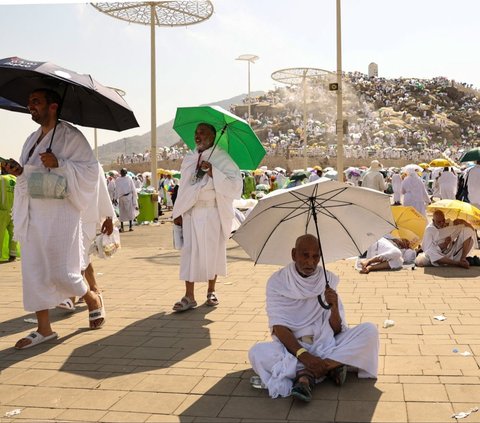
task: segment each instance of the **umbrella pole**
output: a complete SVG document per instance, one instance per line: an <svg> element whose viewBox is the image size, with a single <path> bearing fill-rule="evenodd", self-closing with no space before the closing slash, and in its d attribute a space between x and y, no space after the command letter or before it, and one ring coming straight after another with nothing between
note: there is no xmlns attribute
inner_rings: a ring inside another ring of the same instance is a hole
<svg viewBox="0 0 480 423"><path fill-rule="evenodd" d="M310 197L310 199L312 214L315 225L316 232L319 248L322 264L323 271L326 283L326 288L329 288L329 284L326 272L324 258L321 244L318 226L316 210L315 205L315 199L314 197ZM322 308L327 309L327 310L331 308L331 305L327 304L324 303L322 298L321 295L318 295L318 300Z"/></svg>
<svg viewBox="0 0 480 423"><path fill-rule="evenodd" d="M207 161L209 161L221 137L222 137L226 130L227 126L227 124L225 124L221 131L221 132L217 140L214 144L213 148L208 158L207 157ZM203 177L203 176L205 173L200 167L197 171L196 177L199 178Z"/></svg>
<svg viewBox="0 0 480 423"><path fill-rule="evenodd" d="M67 85L65 85L65 88L63 93L62 98L57 110L57 117L53 131L49 146L46 151L47 153L51 153L52 151L51 147L52 145L57 126L59 122L59 118L66 94L67 89Z"/></svg>

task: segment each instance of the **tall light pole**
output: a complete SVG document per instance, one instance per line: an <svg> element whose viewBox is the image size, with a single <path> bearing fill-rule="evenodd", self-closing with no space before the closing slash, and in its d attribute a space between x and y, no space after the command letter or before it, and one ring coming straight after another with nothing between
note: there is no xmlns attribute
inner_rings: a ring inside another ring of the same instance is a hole
<svg viewBox="0 0 480 423"><path fill-rule="evenodd" d="M95 156L97 161L99 160L98 149L98 143L97 132L97 128L94 128L94 148ZM124 97L126 94L127 93L123 90L118 88L112 87L106 87L113 90L117 92L120 96Z"/></svg>
<svg viewBox="0 0 480 423"><path fill-rule="evenodd" d="M156 66L155 43L155 26L163 26L167 27L182 26L186 26L199 23L210 18L213 13L213 6L210 0L168 0L164 1L113 2L105 3L95 3L91 6L104 13L121 20L150 26L151 54L151 148L150 154L151 158L151 181L153 186L157 187L157 158L156 119Z"/></svg>
<svg viewBox="0 0 480 423"><path fill-rule="evenodd" d="M245 55L241 55L235 60L240 60L247 61L248 63L248 98L247 96L248 102L248 116L247 120L250 124L251 111L250 84L250 64L256 63L254 62L259 59L259 57L255 55L251 54L243 54Z"/></svg>
<svg viewBox="0 0 480 423"><path fill-rule="evenodd" d="M344 140L343 115L343 110L342 97L343 93L342 84L342 59L341 36L341 0L336 0L336 33L337 55L337 83L338 87L337 94L337 122L336 126L337 136L337 179L340 183L344 181L344 175L343 170L344 166L343 149Z"/></svg>

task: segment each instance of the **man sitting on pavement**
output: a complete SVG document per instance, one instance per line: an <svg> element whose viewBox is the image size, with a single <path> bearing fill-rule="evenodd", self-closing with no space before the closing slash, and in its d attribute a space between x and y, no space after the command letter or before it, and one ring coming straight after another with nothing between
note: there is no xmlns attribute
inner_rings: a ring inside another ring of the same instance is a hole
<svg viewBox="0 0 480 423"><path fill-rule="evenodd" d="M274 341L255 344L249 351L249 358L254 370L260 377L272 398L293 396L307 402L311 400L314 385L327 377L331 377L338 386L345 382L347 365L358 369L358 378L376 378L378 363L378 332L376 326L371 323L363 323L353 328L348 328L342 303L335 290L339 282L339 278L331 272L326 271L330 287L326 289L326 283L323 269L317 266L321 258L318 239L311 235L303 235L296 240L296 244L292 251L292 263L273 274L268 281L266 296L269 325ZM321 307L317 296L324 293L326 302L332 307L328 310Z"/></svg>
<svg viewBox="0 0 480 423"><path fill-rule="evenodd" d="M472 251L476 240L476 235L473 226L461 219L457 219L452 222L446 220L443 212L437 209L433 214L432 222L427 225L422 242L422 248L423 252L417 256L416 265L421 267L428 266L455 266L469 269L470 265L467 259L468 254Z"/></svg>

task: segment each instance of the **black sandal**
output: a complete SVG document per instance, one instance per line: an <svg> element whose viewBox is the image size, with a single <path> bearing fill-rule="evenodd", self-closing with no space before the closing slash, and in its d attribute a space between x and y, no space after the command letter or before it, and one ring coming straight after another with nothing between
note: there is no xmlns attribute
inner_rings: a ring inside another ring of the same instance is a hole
<svg viewBox="0 0 480 423"><path fill-rule="evenodd" d="M347 367L346 365L342 365L340 366L335 368L328 372L328 377L332 379L337 386L341 386L345 383L347 375Z"/></svg>
<svg viewBox="0 0 480 423"><path fill-rule="evenodd" d="M315 383L315 376L310 372L306 370L300 370L297 374L292 386L291 395L294 397L305 402L310 402L312 398L312 394ZM300 381L301 377L305 377L308 379L308 383Z"/></svg>

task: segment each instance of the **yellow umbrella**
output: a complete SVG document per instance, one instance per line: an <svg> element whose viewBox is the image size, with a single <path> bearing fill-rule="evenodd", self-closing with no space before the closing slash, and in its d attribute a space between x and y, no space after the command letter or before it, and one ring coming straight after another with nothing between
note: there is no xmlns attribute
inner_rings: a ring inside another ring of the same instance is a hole
<svg viewBox="0 0 480 423"><path fill-rule="evenodd" d="M254 176L264 175L262 174L264 173L263 170L259 169L257 169L252 172Z"/></svg>
<svg viewBox="0 0 480 423"><path fill-rule="evenodd" d="M421 163L417 165L421 167L424 169L428 168L429 166L429 164L427 163Z"/></svg>
<svg viewBox="0 0 480 423"><path fill-rule="evenodd" d="M419 246L421 242L421 238L413 232L411 230L404 228L401 228L391 231L391 235L392 235L396 238L402 238L407 239L410 243L410 248L415 249Z"/></svg>
<svg viewBox="0 0 480 423"><path fill-rule="evenodd" d="M480 210L468 203L456 200L440 200L428 206L426 210L433 212L437 210L441 210L444 214L446 218L453 220L458 219L462 219L473 225L476 228L480 228Z"/></svg>
<svg viewBox="0 0 480 423"><path fill-rule="evenodd" d="M414 233L421 240L423 236L427 222L428 224L426 217L417 211L414 207L408 206L392 206L391 208L393 217L396 224L399 229L406 229ZM408 239L408 237L404 237Z"/></svg>
<svg viewBox="0 0 480 423"><path fill-rule="evenodd" d="M429 164L430 167L447 167L452 166L452 165L449 160L445 159L433 159Z"/></svg>

